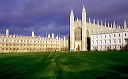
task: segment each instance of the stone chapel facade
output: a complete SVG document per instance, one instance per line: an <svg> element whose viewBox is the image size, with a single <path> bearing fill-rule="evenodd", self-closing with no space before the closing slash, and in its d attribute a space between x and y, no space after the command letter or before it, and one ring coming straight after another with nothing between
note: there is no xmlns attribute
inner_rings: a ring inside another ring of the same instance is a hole
<svg viewBox="0 0 128 79"><path fill-rule="evenodd" d="M77 17L77 20L74 20L75 15L74 14L73 10L71 10L70 15L70 48L69 46L71 52L72 51L86 51L91 49L90 46L90 37L91 33L96 33L100 31L113 30L117 30L118 28L118 31L122 27L117 25L116 24L114 20L114 23L105 22L104 25L102 21L100 23L98 19L96 23L95 19L94 18L93 23L91 21L89 17L89 22L86 22L86 10L84 6L83 5L82 14L82 20L79 20ZM124 22L124 26L122 26L123 27L122 29L124 29L128 28L127 27L125 19Z"/></svg>

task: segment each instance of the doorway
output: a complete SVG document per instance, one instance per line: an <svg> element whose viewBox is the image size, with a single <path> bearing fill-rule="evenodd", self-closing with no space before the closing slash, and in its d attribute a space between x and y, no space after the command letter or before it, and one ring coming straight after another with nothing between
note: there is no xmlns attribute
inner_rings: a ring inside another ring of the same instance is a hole
<svg viewBox="0 0 128 79"><path fill-rule="evenodd" d="M90 51L90 37L87 37L87 50Z"/></svg>
<svg viewBox="0 0 128 79"><path fill-rule="evenodd" d="M80 50L80 46L78 44L78 50Z"/></svg>

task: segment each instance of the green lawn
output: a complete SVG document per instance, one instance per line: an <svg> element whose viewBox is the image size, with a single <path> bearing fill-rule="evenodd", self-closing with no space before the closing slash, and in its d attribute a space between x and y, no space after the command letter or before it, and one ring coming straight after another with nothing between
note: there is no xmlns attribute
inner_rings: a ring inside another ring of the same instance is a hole
<svg viewBox="0 0 128 79"><path fill-rule="evenodd" d="M101 52L95 51L91 52L91 51L89 52L41 52L23 53L12 53L0 54L0 79L124 79L128 78L128 51L111 51Z"/></svg>

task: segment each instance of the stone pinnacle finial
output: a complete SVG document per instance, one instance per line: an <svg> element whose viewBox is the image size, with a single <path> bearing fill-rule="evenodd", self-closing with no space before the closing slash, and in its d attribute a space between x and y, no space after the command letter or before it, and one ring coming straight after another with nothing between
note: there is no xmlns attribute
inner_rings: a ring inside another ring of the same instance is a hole
<svg viewBox="0 0 128 79"><path fill-rule="evenodd" d="M93 19L93 23L95 26L95 19Z"/></svg>
<svg viewBox="0 0 128 79"><path fill-rule="evenodd" d="M58 35L57 34L56 39L58 39Z"/></svg>
<svg viewBox="0 0 128 79"><path fill-rule="evenodd" d="M85 6L83 4L83 8L82 11L85 11Z"/></svg>
<svg viewBox="0 0 128 79"><path fill-rule="evenodd" d="M77 16L77 22L79 20Z"/></svg>
<svg viewBox="0 0 128 79"><path fill-rule="evenodd" d="M114 20L113 27L114 28L116 28L116 24Z"/></svg>
<svg viewBox="0 0 128 79"><path fill-rule="evenodd" d="M101 21L101 26L103 26L102 19Z"/></svg>
<svg viewBox="0 0 128 79"><path fill-rule="evenodd" d="M109 26L109 21L108 23L108 28Z"/></svg>
<svg viewBox="0 0 128 79"><path fill-rule="evenodd" d="M73 9L71 9L71 11L70 15L74 15Z"/></svg>
<svg viewBox="0 0 128 79"><path fill-rule="evenodd" d="M85 6L83 4L83 9L85 9Z"/></svg>
<svg viewBox="0 0 128 79"><path fill-rule="evenodd" d="M120 24L118 28L121 29L121 28Z"/></svg>
<svg viewBox="0 0 128 79"><path fill-rule="evenodd" d="M111 29L113 26L111 22L111 24Z"/></svg>
<svg viewBox="0 0 128 79"><path fill-rule="evenodd" d="M97 20L97 24L99 27L99 20Z"/></svg>
<svg viewBox="0 0 128 79"><path fill-rule="evenodd" d="M127 24L125 18L124 20L124 24L123 28L126 29L127 28Z"/></svg>
<svg viewBox="0 0 128 79"><path fill-rule="evenodd" d="M106 20L105 22L105 28L106 26Z"/></svg>
<svg viewBox="0 0 128 79"><path fill-rule="evenodd" d="M91 19L89 17L89 22L91 25Z"/></svg>

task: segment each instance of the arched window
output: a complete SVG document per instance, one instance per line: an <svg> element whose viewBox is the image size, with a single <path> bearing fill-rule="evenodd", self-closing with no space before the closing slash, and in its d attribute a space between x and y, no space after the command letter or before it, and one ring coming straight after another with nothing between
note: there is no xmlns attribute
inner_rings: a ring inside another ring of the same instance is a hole
<svg viewBox="0 0 128 79"><path fill-rule="evenodd" d="M76 28L75 31L75 41L83 40L82 39L82 29L80 28Z"/></svg>

